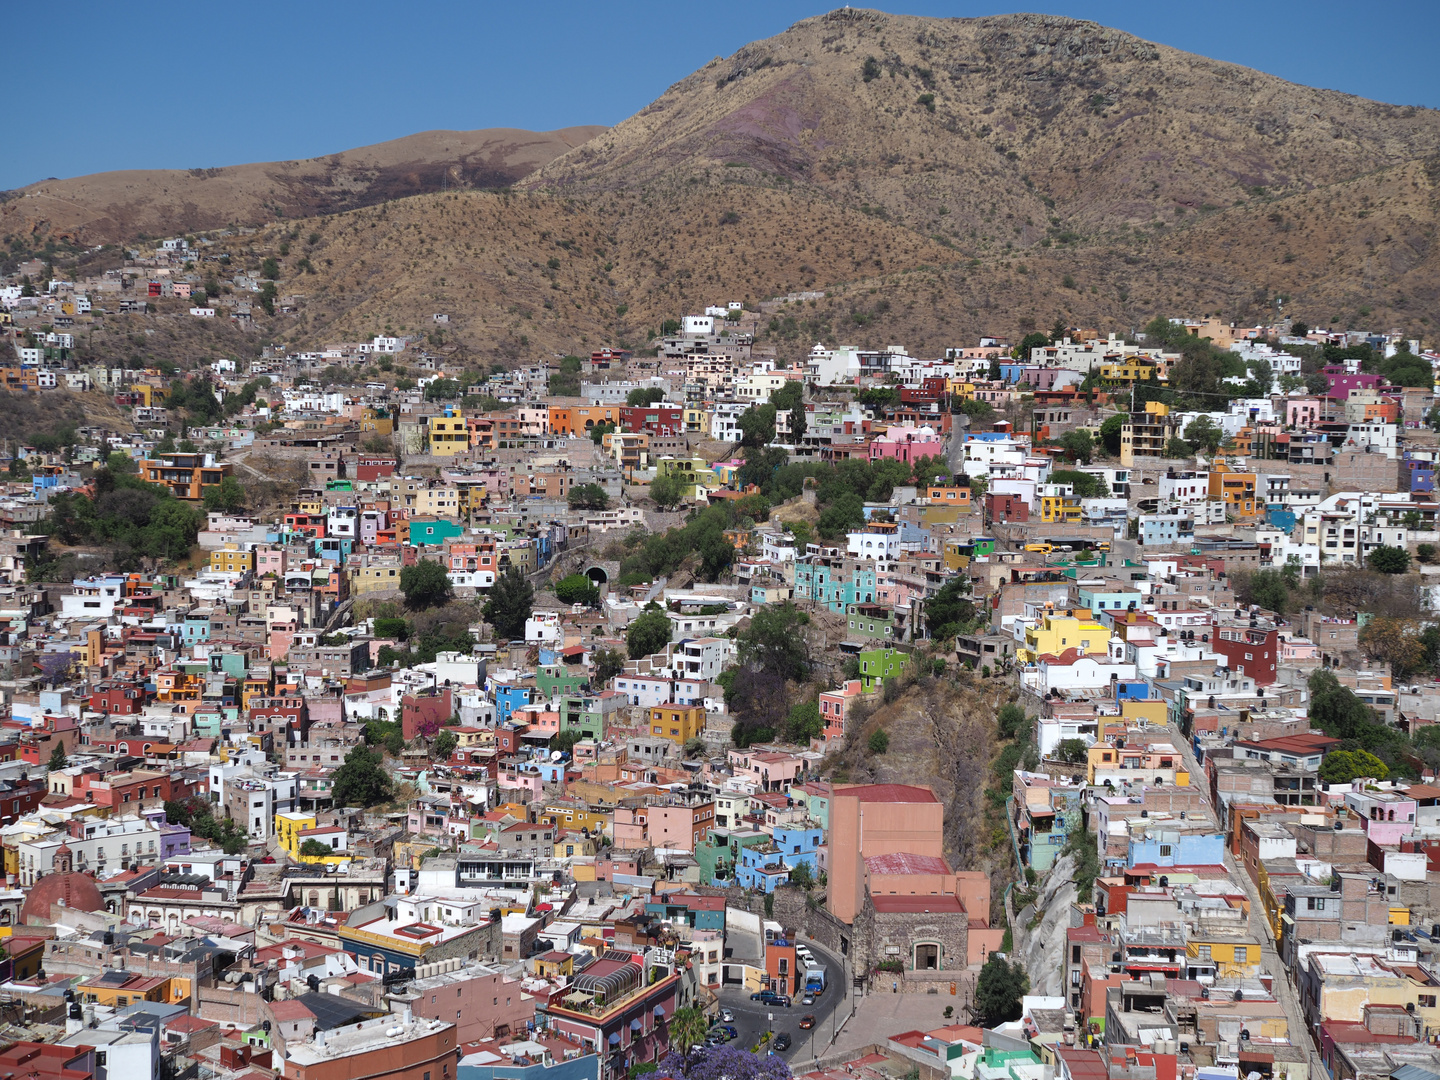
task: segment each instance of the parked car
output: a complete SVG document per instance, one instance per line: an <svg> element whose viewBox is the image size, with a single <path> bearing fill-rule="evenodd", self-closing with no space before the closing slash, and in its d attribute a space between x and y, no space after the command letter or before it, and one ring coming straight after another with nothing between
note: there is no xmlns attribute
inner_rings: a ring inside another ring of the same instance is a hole
<svg viewBox="0 0 1440 1080"><path fill-rule="evenodd" d="M816 1020L813 1014L805 1014L800 1020L798 1025L800 1029L805 1030L811 1029L815 1026Z"/></svg>
<svg viewBox="0 0 1440 1080"><path fill-rule="evenodd" d="M785 1007L789 1006L790 1002L788 997L773 990L766 989L752 994L749 998L753 1001L758 1001L764 1004L781 1005Z"/></svg>
<svg viewBox="0 0 1440 1080"><path fill-rule="evenodd" d="M782 1032L775 1037L773 1045L774 1050L778 1052L782 1052L789 1049L793 1043L789 1034Z"/></svg>
<svg viewBox="0 0 1440 1080"><path fill-rule="evenodd" d="M726 1024L730 1024L734 1022L735 1018L733 1011L728 1008L722 1008L719 1015L720 1021Z"/></svg>

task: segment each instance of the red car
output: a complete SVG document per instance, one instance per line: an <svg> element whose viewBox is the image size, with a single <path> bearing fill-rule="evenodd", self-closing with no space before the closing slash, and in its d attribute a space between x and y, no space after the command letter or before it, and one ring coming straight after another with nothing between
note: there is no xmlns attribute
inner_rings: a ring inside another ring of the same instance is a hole
<svg viewBox="0 0 1440 1080"><path fill-rule="evenodd" d="M813 1028L816 1022L815 1018L813 1014L806 1014L799 1020L799 1029L806 1030Z"/></svg>

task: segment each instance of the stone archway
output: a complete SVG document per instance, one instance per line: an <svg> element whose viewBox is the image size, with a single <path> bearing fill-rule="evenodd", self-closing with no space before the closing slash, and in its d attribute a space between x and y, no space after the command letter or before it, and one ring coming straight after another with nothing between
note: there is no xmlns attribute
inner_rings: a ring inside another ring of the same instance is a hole
<svg viewBox="0 0 1440 1080"><path fill-rule="evenodd" d="M943 961L943 946L935 942L921 942L915 944L913 948L913 970L918 971L932 970L937 971L942 969Z"/></svg>

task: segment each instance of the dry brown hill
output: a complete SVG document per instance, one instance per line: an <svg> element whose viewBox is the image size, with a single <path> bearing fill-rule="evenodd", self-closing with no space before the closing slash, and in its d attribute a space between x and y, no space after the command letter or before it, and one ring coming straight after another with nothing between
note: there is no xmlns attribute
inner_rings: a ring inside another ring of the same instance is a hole
<svg viewBox="0 0 1440 1080"><path fill-rule="evenodd" d="M944 21L847 10L807 20L679 82L646 110L540 167L512 194L471 190L424 195L268 229L230 243L239 264L255 267L287 237L318 232L319 243L282 259L282 293L300 294L299 313L262 323L260 331L306 345L378 331L429 329L433 311L451 314L444 345L464 359L539 358L608 343L641 344L661 320L711 301L765 298L807 288L827 295L781 312L764 330L791 357L818 340L878 346L897 341L924 355L988 332L1014 334L1055 320L1124 330L1157 314L1218 314L1243 323L1285 311L1315 323L1404 328L1423 337L1440 292L1436 247L1440 114L1305 87L1147 42L1084 21L1029 15Z"/></svg>
<svg viewBox="0 0 1440 1080"><path fill-rule="evenodd" d="M48 180L0 194L0 233L30 240L66 237L87 244L216 229L231 225L256 225L279 219L311 217L450 187L498 188L512 184L547 162L606 129L592 125L541 133L506 128L469 131L431 131L312 159L185 170L139 170L102 173L65 180Z"/></svg>

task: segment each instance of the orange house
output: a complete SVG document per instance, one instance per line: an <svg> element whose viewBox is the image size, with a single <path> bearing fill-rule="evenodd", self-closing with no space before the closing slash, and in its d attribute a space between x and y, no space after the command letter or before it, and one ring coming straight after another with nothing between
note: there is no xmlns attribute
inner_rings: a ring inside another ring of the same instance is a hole
<svg viewBox="0 0 1440 1080"><path fill-rule="evenodd" d="M205 488L219 485L224 479L233 475L233 464L226 462L215 463L210 455L194 453L161 454L156 460L143 460L140 464L140 474L147 482L164 486L177 498L197 502L203 498Z"/></svg>
<svg viewBox="0 0 1440 1080"><path fill-rule="evenodd" d="M621 406L568 406L550 405L549 410L549 427L554 434L573 435L588 432L600 424L609 423L619 425Z"/></svg>
<svg viewBox="0 0 1440 1080"><path fill-rule="evenodd" d="M778 938L765 946L765 959L767 980L771 989L792 996L799 988L799 974L797 967L795 946L793 941Z"/></svg>
<svg viewBox="0 0 1440 1080"><path fill-rule="evenodd" d="M967 487L933 485L926 488L925 496L932 505L943 505L960 507L968 510L971 506L971 489Z"/></svg>
<svg viewBox="0 0 1440 1080"><path fill-rule="evenodd" d="M1227 512L1237 517L1253 517L1265 510L1264 501L1256 497L1256 474L1218 469L1212 469L1208 474L1208 495L1211 500L1223 500Z"/></svg>

